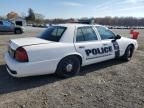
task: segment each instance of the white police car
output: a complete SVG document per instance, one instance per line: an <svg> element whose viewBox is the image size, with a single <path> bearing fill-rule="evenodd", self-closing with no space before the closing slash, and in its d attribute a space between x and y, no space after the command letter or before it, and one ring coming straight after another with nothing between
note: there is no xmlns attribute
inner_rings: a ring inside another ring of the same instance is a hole
<svg viewBox="0 0 144 108"><path fill-rule="evenodd" d="M128 61L132 58L133 53L138 46L137 41L132 39L127 38L116 35L111 31L107 28L99 25L94 25L74 24L60 24L62 25L51 26L38 37L25 38L17 39L13 39L9 41L8 50L5 55L5 59L7 66L7 70L9 74L15 77L21 77L38 75L49 74L55 73L60 76L67 77L73 76L79 73L81 65L82 66L83 66L103 61L111 59L123 57L124 60Z"/></svg>

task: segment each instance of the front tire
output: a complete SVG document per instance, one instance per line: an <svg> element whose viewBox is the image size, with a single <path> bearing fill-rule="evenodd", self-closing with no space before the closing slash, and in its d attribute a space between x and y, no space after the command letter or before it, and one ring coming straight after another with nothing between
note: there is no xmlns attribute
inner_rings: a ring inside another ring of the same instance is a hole
<svg viewBox="0 0 144 108"><path fill-rule="evenodd" d="M79 74L80 68L80 60L75 56L69 56L61 60L59 64L58 65L56 72L56 74L60 77L66 78L75 76L75 75Z"/></svg>
<svg viewBox="0 0 144 108"><path fill-rule="evenodd" d="M124 55L123 58L124 61L130 61L133 55L134 47L131 45L129 45L126 50Z"/></svg>

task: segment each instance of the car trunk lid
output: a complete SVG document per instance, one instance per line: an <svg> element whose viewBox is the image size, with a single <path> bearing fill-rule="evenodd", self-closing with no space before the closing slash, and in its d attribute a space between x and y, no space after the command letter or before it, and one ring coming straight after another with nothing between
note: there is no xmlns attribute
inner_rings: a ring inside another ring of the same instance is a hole
<svg viewBox="0 0 144 108"><path fill-rule="evenodd" d="M8 46L8 51L9 55L13 58L15 58L15 53L17 49L18 48L26 46L36 45L43 44L48 44L52 42L53 41L49 41L34 37L30 37L32 38L25 38L13 39L9 41Z"/></svg>
<svg viewBox="0 0 144 108"><path fill-rule="evenodd" d="M48 44L52 42L50 41L44 40L39 38L33 37L29 38L24 38L14 39L10 40L9 45L13 50L15 50L19 47L28 46L42 44Z"/></svg>

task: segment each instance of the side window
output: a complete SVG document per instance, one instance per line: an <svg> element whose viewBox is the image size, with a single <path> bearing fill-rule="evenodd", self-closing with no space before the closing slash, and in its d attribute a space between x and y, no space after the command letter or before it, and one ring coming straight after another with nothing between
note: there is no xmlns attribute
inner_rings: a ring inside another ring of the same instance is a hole
<svg viewBox="0 0 144 108"><path fill-rule="evenodd" d="M82 32L82 28L78 28L77 31L76 42L78 42L85 41L84 36Z"/></svg>
<svg viewBox="0 0 144 108"><path fill-rule="evenodd" d="M63 34L64 30L63 28L58 28L57 31L57 36L61 36Z"/></svg>
<svg viewBox="0 0 144 108"><path fill-rule="evenodd" d="M12 22L8 22L13 26L14 26L16 25Z"/></svg>
<svg viewBox="0 0 144 108"><path fill-rule="evenodd" d="M0 25L3 25L3 23L4 22L0 21Z"/></svg>
<svg viewBox="0 0 144 108"><path fill-rule="evenodd" d="M63 34L64 30L65 29L59 27L53 30L51 35L57 37L59 37Z"/></svg>
<svg viewBox="0 0 144 108"><path fill-rule="evenodd" d="M85 41L89 41L98 40L98 39L95 32L92 28L93 27L80 27L82 28L78 28L77 31L76 41L78 42Z"/></svg>
<svg viewBox="0 0 144 108"><path fill-rule="evenodd" d="M102 40L109 39L113 39L115 36L115 34L111 31L110 30L105 28L106 27L96 27L100 35Z"/></svg>
<svg viewBox="0 0 144 108"><path fill-rule="evenodd" d="M97 40L97 37L94 30L90 27L86 27L82 29L83 34L84 32L85 41L90 41Z"/></svg>
<svg viewBox="0 0 144 108"><path fill-rule="evenodd" d="M5 21L2 23L6 26L11 26L11 23L7 21Z"/></svg>
<svg viewBox="0 0 144 108"><path fill-rule="evenodd" d="M51 34L53 36L57 36L57 29L54 29Z"/></svg>

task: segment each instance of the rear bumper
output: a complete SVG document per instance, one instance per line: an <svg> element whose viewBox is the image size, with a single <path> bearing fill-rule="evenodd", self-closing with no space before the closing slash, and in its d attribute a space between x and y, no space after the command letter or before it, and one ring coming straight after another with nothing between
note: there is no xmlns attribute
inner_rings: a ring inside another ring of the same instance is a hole
<svg viewBox="0 0 144 108"><path fill-rule="evenodd" d="M6 69L9 73L10 74L16 75L17 73L17 72L12 70L7 66L9 65L6 65Z"/></svg>
<svg viewBox="0 0 144 108"><path fill-rule="evenodd" d="M9 74L14 77L19 77L34 76L39 75L50 74L54 73L56 71L57 65L59 61L60 60L51 60L47 61L46 59L46 61L34 62L21 63L16 61L10 57L8 53L6 53L5 56L5 60L7 65L6 68Z"/></svg>

